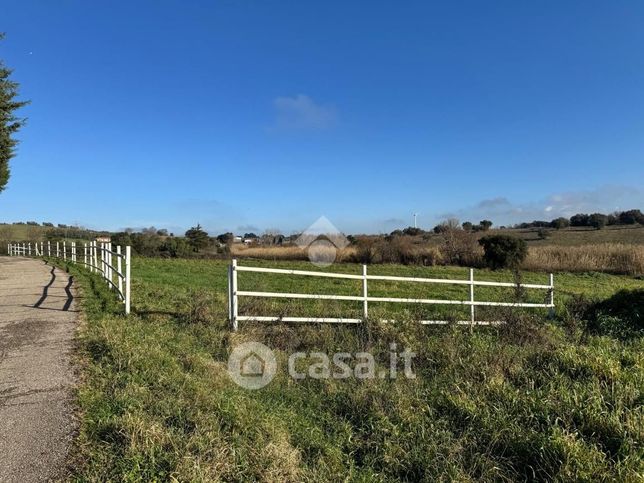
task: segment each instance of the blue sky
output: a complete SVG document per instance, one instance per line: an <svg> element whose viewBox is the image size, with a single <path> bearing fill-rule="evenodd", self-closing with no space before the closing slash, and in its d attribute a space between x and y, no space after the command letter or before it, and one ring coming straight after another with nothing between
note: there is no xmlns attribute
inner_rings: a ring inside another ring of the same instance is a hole
<svg viewBox="0 0 644 483"><path fill-rule="evenodd" d="M199 222L214 234L224 231L302 230L323 214L345 232L385 232L412 224L412 212L419 212L419 224L428 229L447 215L477 221L486 216L498 225L584 212L624 209L644 206L644 2L457 2L145 1L5 0L2 6L0 56L13 70L24 97L33 101L23 112L28 118L7 190L0 194L0 219L48 221L114 229L152 225L180 232Z"/></svg>

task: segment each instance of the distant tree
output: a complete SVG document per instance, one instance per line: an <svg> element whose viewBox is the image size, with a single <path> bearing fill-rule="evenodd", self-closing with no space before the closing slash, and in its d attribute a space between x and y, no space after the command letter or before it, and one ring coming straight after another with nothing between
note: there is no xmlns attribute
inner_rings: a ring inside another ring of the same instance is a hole
<svg viewBox="0 0 644 483"><path fill-rule="evenodd" d="M228 244L232 243L234 239L234 234L231 232L227 232L222 234L217 235L216 239L219 243L227 245Z"/></svg>
<svg viewBox="0 0 644 483"><path fill-rule="evenodd" d="M472 231L473 227L473 225L471 222L467 221L462 223L462 228L466 231Z"/></svg>
<svg viewBox="0 0 644 483"><path fill-rule="evenodd" d="M243 237L243 238L248 239L255 239L259 236L252 232L249 233L245 233Z"/></svg>
<svg viewBox="0 0 644 483"><path fill-rule="evenodd" d="M481 220L479 224L484 232L490 229L493 224L493 222L489 220Z"/></svg>
<svg viewBox="0 0 644 483"><path fill-rule="evenodd" d="M190 257L195 251L185 238L169 237L163 241L159 248L159 254L164 257L170 257L174 258L181 257Z"/></svg>
<svg viewBox="0 0 644 483"><path fill-rule="evenodd" d="M637 223L644 224L644 214L638 209L634 209L632 210L624 211L619 214L618 219L620 224L635 224Z"/></svg>
<svg viewBox="0 0 644 483"><path fill-rule="evenodd" d="M419 228L410 226L406 228L402 231L404 235L412 236L416 236L422 234L423 230Z"/></svg>
<svg viewBox="0 0 644 483"><path fill-rule="evenodd" d="M194 251L198 252L209 244L209 238L208 233L203 230L199 224L195 227L193 227L186 231L185 236L188 240L188 243L193 247Z"/></svg>
<svg viewBox="0 0 644 483"><path fill-rule="evenodd" d="M568 219L564 217L561 217L554 219L550 222L550 226L558 230L561 229L568 227L570 223Z"/></svg>
<svg viewBox="0 0 644 483"><path fill-rule="evenodd" d="M600 229L604 228L607 223L607 221L608 217L606 215L599 213L594 213L589 216L589 225L597 229Z"/></svg>
<svg viewBox="0 0 644 483"><path fill-rule="evenodd" d="M403 236L403 231L399 229L395 229L397 230L392 231L389 236L391 237L402 236Z"/></svg>
<svg viewBox="0 0 644 483"><path fill-rule="evenodd" d="M126 232L119 232L111 234L111 240L114 246L120 245L123 246L132 245L131 234Z"/></svg>
<svg viewBox="0 0 644 483"><path fill-rule="evenodd" d="M574 214L570 219L570 226L574 226L578 227L589 226L589 215L585 214Z"/></svg>
<svg viewBox="0 0 644 483"><path fill-rule="evenodd" d="M53 223L49 222L42 222L42 226L47 227L53 227L54 225Z"/></svg>
<svg viewBox="0 0 644 483"><path fill-rule="evenodd" d="M484 260L488 266L494 270L504 268L517 268L527 256L527 243L522 239L507 235L488 235L479 239L479 244L484 248Z"/></svg>
<svg viewBox="0 0 644 483"><path fill-rule="evenodd" d="M39 224L35 221L27 221L26 224L32 226L39 226Z"/></svg>
<svg viewBox="0 0 644 483"><path fill-rule="evenodd" d="M168 230L166 229L160 229L158 230L157 230L156 234L160 236L168 236Z"/></svg>
<svg viewBox="0 0 644 483"><path fill-rule="evenodd" d="M18 83L10 79L12 72L0 59L0 193L4 190L10 176L9 160L15 155L15 148L17 141L12 136L25 124L25 119L19 118L15 115L16 111L28 103L24 101L17 101L16 98L18 94ZM0 32L0 40L4 39L4 34Z"/></svg>
<svg viewBox="0 0 644 483"><path fill-rule="evenodd" d="M619 214L617 213L612 213L607 216L607 225L615 225L619 223L619 217L618 219Z"/></svg>

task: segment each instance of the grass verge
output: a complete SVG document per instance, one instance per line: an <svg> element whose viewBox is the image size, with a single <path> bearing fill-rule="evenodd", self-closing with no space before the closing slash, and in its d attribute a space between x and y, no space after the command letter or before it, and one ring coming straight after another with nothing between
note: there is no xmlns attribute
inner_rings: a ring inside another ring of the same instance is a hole
<svg viewBox="0 0 644 483"><path fill-rule="evenodd" d="M638 480L644 473L644 398L644 344L641 339L622 340L585 334L578 328L545 323L540 315L507 314L513 323L503 328L467 330L451 327L421 327L413 322L413 314L399 313L400 324L367 323L356 327L263 325L246 324L235 335L227 329L225 263L216 261L136 259L133 268L133 314L127 318L104 282L70 266L83 292L81 304L88 320L79 337L80 350L86 362L79 396L82 418L73 475L79 481L117 480L246 481L395 481ZM294 351L334 353L368 351L374 355L379 369L387 367L391 342L415 351L415 379L290 379L285 370L287 356ZM262 342L275 351L280 369L275 379L262 390L250 391L236 386L227 376L226 363L231 348L247 339ZM593 273L557 276L559 306L579 293L590 293L604 299L619 289L642 287L641 280ZM467 277L463 268L383 266L373 269L392 274ZM352 291L352 285L308 280L297 286L299 291ZM245 278L245 284L289 289L288 280ZM400 296L416 289L395 284L374 289ZM485 279L511 279L508 273L485 273ZM525 274L526 281L543 281L544 274ZM277 310L279 306L257 305L254 310ZM333 269L353 271L358 267L344 264ZM280 265L301 269L301 264L291 262Z"/></svg>

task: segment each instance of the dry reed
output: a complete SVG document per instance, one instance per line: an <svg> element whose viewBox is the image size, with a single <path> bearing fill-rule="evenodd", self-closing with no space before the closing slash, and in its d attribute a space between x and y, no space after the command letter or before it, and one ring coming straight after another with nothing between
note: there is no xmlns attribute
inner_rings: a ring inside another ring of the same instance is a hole
<svg viewBox="0 0 644 483"><path fill-rule="evenodd" d="M528 270L565 271L573 272L596 271L632 275L639 275L644 274L644 246L640 245L613 243L598 244L575 246L552 246L530 247L527 258L521 267Z"/></svg>

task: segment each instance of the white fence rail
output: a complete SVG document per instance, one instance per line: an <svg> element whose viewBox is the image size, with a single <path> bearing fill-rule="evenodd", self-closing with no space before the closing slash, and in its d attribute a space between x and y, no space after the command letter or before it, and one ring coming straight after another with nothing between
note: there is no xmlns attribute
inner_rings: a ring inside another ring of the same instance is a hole
<svg viewBox="0 0 644 483"><path fill-rule="evenodd" d="M82 247L74 241L67 243L66 241L53 243L49 241L32 243L9 243L7 247L9 256L53 257L84 266L93 273L99 273L110 287L116 291L119 298L124 303L126 315L130 313L131 305L131 246L125 246L124 254L120 246L113 248L111 243L98 242L94 241L83 243Z"/></svg>
<svg viewBox="0 0 644 483"><path fill-rule="evenodd" d="M470 320L456 322L463 325L494 325L503 323L503 321L475 321L475 306L521 307L554 309L554 275L549 273L548 284L527 284L474 280L474 269L469 269L469 278L460 280L376 275L367 275L367 265L362 265L362 274L351 274L240 266L234 258L228 270L228 283L229 319L233 330L237 330L239 321L336 323L360 323L369 317L369 302L386 302L416 304L455 305L470 306ZM257 297L299 299L336 300L362 302L362 318L342 318L322 317L316 318L306 317L239 315L239 297ZM239 290L237 274L241 271L303 276L358 280L362 280L362 294L353 296L349 295L311 294L253 291ZM469 286L469 300L430 299L383 297L373 297L368 295L368 280L407 282L415 283L465 285ZM504 302L475 300L475 286L498 287L507 287L525 289L539 289L547 291L547 303ZM446 320L421 320L421 324L448 324Z"/></svg>

